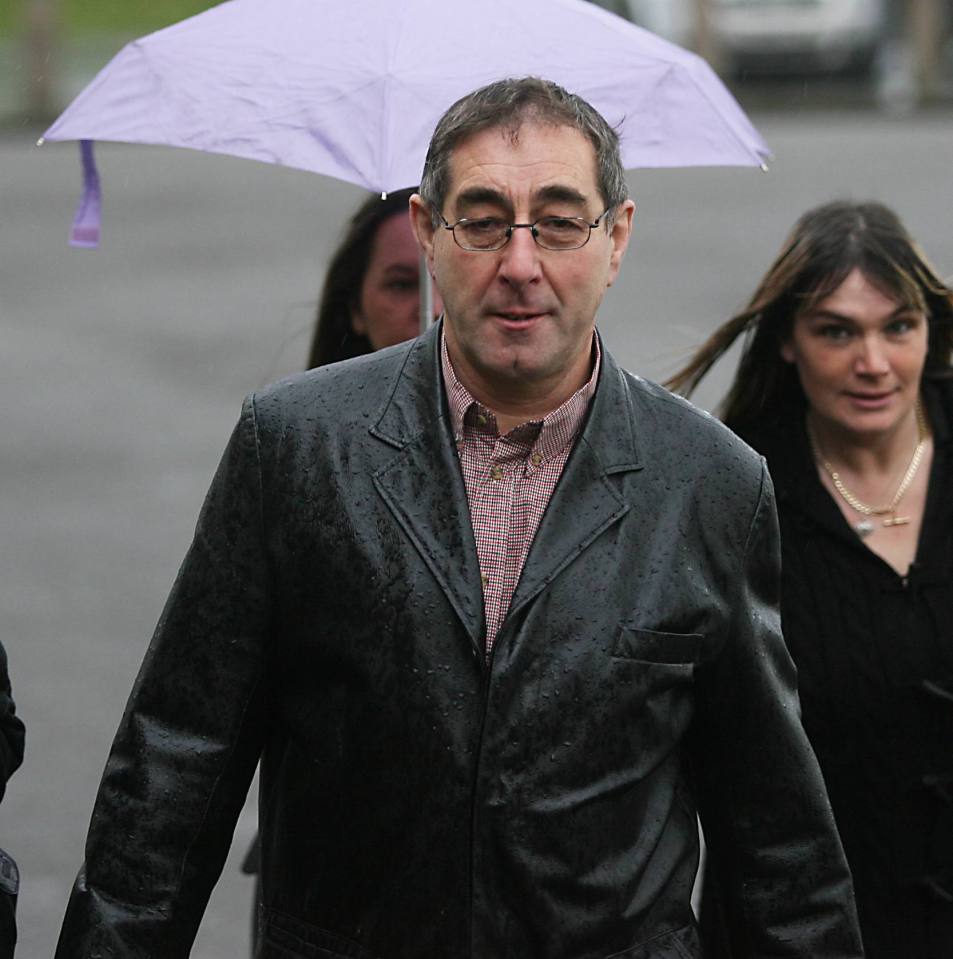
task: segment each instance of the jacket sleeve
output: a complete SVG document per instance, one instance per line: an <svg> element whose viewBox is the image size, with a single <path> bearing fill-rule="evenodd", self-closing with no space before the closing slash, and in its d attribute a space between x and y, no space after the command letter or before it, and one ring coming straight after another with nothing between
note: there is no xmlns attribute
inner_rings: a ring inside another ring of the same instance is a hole
<svg viewBox="0 0 953 959"><path fill-rule="evenodd" d="M20 765L23 759L25 731L23 723L16 714L7 665L7 658L4 648L0 644L0 800L3 796L6 784L12 774Z"/></svg>
<svg viewBox="0 0 953 959"><path fill-rule="evenodd" d="M844 959L863 956L850 876L819 768L800 721L795 668L782 638L778 606L780 567L779 534L771 481L762 463L761 489L748 533L742 563L729 587L730 627L719 654L698 672L698 710L694 733L694 764L702 823L711 859L706 882L715 884L713 899L723 907L724 932L734 959L772 956L811 959Z"/></svg>
<svg viewBox="0 0 953 959"><path fill-rule="evenodd" d="M211 891L221 871L261 747L263 720L263 661L269 630L269 573L264 550L258 443L253 400L247 400L201 511L193 541L163 611L114 740L94 808L84 860L69 903L56 954L57 959L161 956L165 959L187 956Z"/></svg>

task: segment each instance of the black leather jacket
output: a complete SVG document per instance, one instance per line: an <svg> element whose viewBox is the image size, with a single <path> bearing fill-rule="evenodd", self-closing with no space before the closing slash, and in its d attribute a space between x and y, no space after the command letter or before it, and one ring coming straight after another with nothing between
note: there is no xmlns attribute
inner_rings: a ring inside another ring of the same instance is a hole
<svg viewBox="0 0 953 959"><path fill-rule="evenodd" d="M484 655L481 583L465 492L449 427L439 367L438 328L417 341L290 379L248 399L202 512L194 541L158 627L113 747L93 817L84 866L69 907L57 957L186 956L260 754L264 957L352 957L356 959L591 959L700 956L689 897L697 861L696 809L700 809L739 932L739 956L860 957L849 878L819 772L799 722L792 664L779 634L777 530L769 479L758 457L711 418L664 391L620 370L607 352L590 414L543 520L489 662Z"/></svg>

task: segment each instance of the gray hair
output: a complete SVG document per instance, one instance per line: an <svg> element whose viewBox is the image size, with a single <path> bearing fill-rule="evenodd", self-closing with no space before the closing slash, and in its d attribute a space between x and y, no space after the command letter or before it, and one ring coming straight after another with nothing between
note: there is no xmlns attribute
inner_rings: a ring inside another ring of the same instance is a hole
<svg viewBox="0 0 953 959"><path fill-rule="evenodd" d="M522 125L528 121L577 129L589 139L595 151L598 189L606 208L613 211L628 198L628 191L620 154L618 134L587 101L550 81L535 77L505 79L485 86L461 98L448 109L438 122L429 145L420 186L420 194L431 209L435 226L450 187L450 159L453 149L462 141L483 130L498 128L515 140Z"/></svg>

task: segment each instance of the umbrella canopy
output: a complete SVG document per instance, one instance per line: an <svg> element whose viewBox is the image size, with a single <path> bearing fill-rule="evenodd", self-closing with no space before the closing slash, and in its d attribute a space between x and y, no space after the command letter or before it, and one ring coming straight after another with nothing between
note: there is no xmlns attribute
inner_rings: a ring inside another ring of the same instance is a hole
<svg viewBox="0 0 953 959"><path fill-rule="evenodd" d="M329 175L382 193L419 183L426 148L437 120L451 103L473 89L503 77L533 74L552 80L590 101L619 130L625 166L764 165L770 150L725 87L703 59L582 0L248 0L230 1L129 44L109 63L48 130L43 140L105 140L178 146L271 162ZM97 188L91 150L86 150L87 202L94 204Z"/></svg>

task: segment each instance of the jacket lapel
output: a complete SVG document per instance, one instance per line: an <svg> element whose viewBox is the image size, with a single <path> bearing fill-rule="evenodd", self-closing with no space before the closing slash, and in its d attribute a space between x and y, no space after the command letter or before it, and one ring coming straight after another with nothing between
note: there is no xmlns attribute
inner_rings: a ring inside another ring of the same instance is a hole
<svg viewBox="0 0 953 959"><path fill-rule="evenodd" d="M604 531L628 512L631 506L619 491L614 475L642 469L632 416L633 406L624 374L603 347L600 379L585 426L573 449L540 524L510 606L508 617L534 598L556 575L582 552Z"/></svg>
<svg viewBox="0 0 953 959"><path fill-rule="evenodd" d="M456 455L439 364L439 323L412 344L395 387L370 433L398 450L394 457L373 475L374 485L420 554L456 612L476 648L483 650L484 617L482 587L466 492Z"/></svg>
<svg viewBox="0 0 953 959"><path fill-rule="evenodd" d="M476 649L483 650L484 619L482 587L466 492L455 451L439 363L439 323L412 344L395 387L371 433L398 450L393 458L373 476L376 488L421 555L462 622ZM624 374L603 348L603 368L590 412L538 529L509 610L509 616L534 598L558 573L631 508L613 477L642 468L633 421L633 406Z"/></svg>

